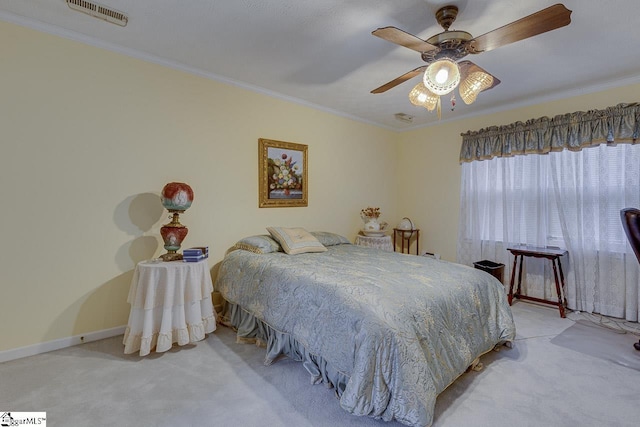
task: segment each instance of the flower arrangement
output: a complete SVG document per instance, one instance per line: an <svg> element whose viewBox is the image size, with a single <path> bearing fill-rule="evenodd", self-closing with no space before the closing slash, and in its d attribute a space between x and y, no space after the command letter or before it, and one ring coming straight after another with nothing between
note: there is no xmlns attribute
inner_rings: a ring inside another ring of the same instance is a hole
<svg viewBox="0 0 640 427"><path fill-rule="evenodd" d="M366 218L375 218L375 219L379 218L381 214L380 209L381 208L375 207L368 207L366 208L361 210L361 216L363 219Z"/></svg>
<svg viewBox="0 0 640 427"><path fill-rule="evenodd" d="M284 190L284 194L289 196L290 190L300 190L302 187L302 176L300 173L300 169L293 157L284 153L283 153L280 158L268 158L269 178L269 190Z"/></svg>

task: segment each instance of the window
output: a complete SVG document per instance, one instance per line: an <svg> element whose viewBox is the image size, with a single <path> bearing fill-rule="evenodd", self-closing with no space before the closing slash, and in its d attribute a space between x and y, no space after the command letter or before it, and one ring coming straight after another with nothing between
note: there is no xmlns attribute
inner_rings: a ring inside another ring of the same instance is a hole
<svg viewBox="0 0 640 427"><path fill-rule="evenodd" d="M616 146L601 145L577 152L565 151L551 153L547 155L531 155L500 158L463 164L463 187L465 195L475 200L474 214L461 217L466 224L464 238L472 240L474 232L473 222L478 221L477 237L483 240L556 246L566 245L562 229L561 212L569 219L588 212L604 219L593 223L593 245L600 249L610 248L622 253L627 240L621 228L619 213L625 207L638 206L640 157L640 145L621 144ZM472 200L463 200L463 204L473 203Z"/></svg>
<svg viewBox="0 0 640 427"><path fill-rule="evenodd" d="M464 163L462 167L460 223L458 245L458 261L468 265L485 258L504 263L509 270L511 259L505 250L508 245L522 243L539 246L559 246L569 250L569 271L567 283L571 288L568 297L570 308L638 320L638 275L640 269L624 234L619 211L626 207L640 207L640 145L622 144L615 146L601 145L577 151L564 150L543 155L533 154ZM529 282L547 283L549 271L544 271L545 279L531 277Z"/></svg>

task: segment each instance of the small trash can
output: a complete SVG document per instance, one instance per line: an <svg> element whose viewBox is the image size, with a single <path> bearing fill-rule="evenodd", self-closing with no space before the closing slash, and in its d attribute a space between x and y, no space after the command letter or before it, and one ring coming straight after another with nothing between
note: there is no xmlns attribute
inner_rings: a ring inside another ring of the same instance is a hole
<svg viewBox="0 0 640 427"><path fill-rule="evenodd" d="M487 272L495 277L502 283L503 281L504 268L504 264L498 263L488 260L481 260L483 261L474 262L473 264L475 268Z"/></svg>

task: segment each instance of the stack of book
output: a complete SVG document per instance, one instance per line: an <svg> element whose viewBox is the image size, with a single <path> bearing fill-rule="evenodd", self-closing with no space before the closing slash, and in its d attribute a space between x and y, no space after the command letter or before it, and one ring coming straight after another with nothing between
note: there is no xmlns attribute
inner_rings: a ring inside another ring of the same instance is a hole
<svg viewBox="0 0 640 427"><path fill-rule="evenodd" d="M202 260L208 258L208 246L204 247L196 247L185 249L183 251L183 262L197 262Z"/></svg>

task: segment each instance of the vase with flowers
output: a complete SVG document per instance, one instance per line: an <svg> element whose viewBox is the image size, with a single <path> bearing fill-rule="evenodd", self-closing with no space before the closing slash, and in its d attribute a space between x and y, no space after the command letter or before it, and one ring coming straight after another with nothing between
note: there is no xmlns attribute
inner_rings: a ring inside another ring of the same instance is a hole
<svg viewBox="0 0 640 427"><path fill-rule="evenodd" d="M379 221L380 214L380 209L377 207L368 207L361 210L361 217L365 224L364 226L364 230L371 231L381 231L381 225Z"/></svg>

